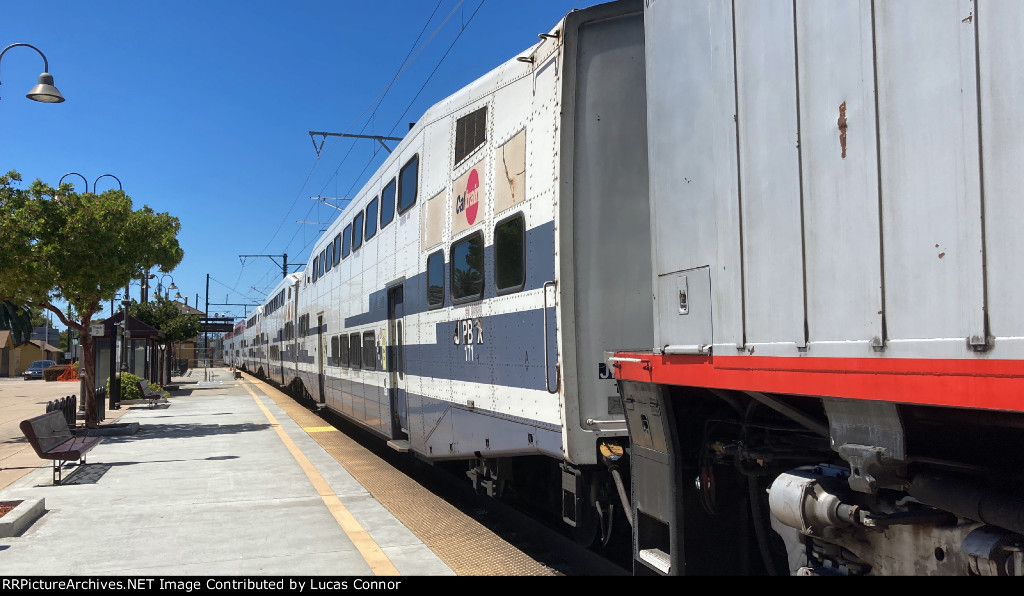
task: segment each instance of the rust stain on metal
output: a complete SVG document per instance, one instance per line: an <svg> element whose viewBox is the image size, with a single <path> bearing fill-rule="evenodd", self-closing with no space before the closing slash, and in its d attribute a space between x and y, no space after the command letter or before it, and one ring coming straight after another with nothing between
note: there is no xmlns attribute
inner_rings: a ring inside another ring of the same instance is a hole
<svg viewBox="0 0 1024 596"><path fill-rule="evenodd" d="M943 257L947 254L945 252L941 252L940 254L939 252L938 258L940 259L945 258Z"/></svg>
<svg viewBox="0 0 1024 596"><path fill-rule="evenodd" d="M847 135L848 123L846 115L846 102L843 102L839 107L839 117L837 123L840 133L841 156L844 160L847 156Z"/></svg>

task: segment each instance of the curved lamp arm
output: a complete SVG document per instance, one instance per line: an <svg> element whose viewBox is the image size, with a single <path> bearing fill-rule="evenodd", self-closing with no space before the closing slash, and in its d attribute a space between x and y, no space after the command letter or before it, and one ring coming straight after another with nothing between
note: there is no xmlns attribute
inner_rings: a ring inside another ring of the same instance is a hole
<svg viewBox="0 0 1024 596"><path fill-rule="evenodd" d="M95 180L93 185L94 193L96 192L96 185L99 179L106 177L111 177L118 181L119 190L123 190L121 182L117 177L112 174L103 174Z"/></svg>
<svg viewBox="0 0 1024 596"><path fill-rule="evenodd" d="M58 184L58 188L66 177L72 175L76 175L82 178L85 183L85 192L88 193L88 182L86 178L82 174L75 172L69 172L60 178Z"/></svg>
<svg viewBox="0 0 1024 596"><path fill-rule="evenodd" d="M38 84L25 96L30 99L46 103L59 103L66 100L53 85L53 77L49 74L48 61L43 52L31 44L23 43L16 43L6 46L0 53L0 61L6 52L12 48L21 46L28 47L36 51L41 56L44 61L44 72L40 74Z"/></svg>

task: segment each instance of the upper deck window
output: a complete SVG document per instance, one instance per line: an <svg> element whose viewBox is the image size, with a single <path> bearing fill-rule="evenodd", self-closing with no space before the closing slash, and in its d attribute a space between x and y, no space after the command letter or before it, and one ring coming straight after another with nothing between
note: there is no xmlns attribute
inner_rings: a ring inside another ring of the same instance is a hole
<svg viewBox="0 0 1024 596"><path fill-rule="evenodd" d="M523 214L519 213L498 223L495 227L494 238L495 284L499 293L516 291L524 288L526 275L525 260L525 222Z"/></svg>
<svg viewBox="0 0 1024 596"><path fill-rule="evenodd" d="M377 233L377 228L378 198L375 197L367 206L365 211L366 215L365 230L365 237L367 241Z"/></svg>
<svg viewBox="0 0 1024 596"><path fill-rule="evenodd" d="M486 116L487 108L483 107L456 120L455 155L455 164L457 165L477 148L486 141Z"/></svg>
<svg viewBox="0 0 1024 596"><path fill-rule="evenodd" d="M450 285L452 298L456 303L479 299L483 296L484 282L484 269L483 238L482 233L478 231L453 244L451 248L451 281Z"/></svg>
<svg viewBox="0 0 1024 596"><path fill-rule="evenodd" d="M356 214L353 221L352 238L352 248L353 252L357 250L361 247L363 239L363 220L364 214L361 212Z"/></svg>
<svg viewBox="0 0 1024 596"><path fill-rule="evenodd" d="M381 193L380 220L380 228L383 229L393 220L395 212L396 180L392 179L384 188Z"/></svg>
<svg viewBox="0 0 1024 596"><path fill-rule="evenodd" d="M416 201L418 186L418 162L419 158L417 154L409 160L402 168L399 175L398 200L398 212L403 213L413 206Z"/></svg>
<svg viewBox="0 0 1024 596"><path fill-rule="evenodd" d="M342 236L343 240L342 249L342 256L343 258L347 257L350 253L351 247L351 232L352 228L351 223L344 228Z"/></svg>

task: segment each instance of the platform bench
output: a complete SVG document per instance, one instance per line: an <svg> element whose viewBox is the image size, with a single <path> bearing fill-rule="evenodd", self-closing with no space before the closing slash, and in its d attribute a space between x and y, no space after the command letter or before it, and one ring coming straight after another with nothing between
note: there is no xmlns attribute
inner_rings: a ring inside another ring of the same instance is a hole
<svg viewBox="0 0 1024 596"><path fill-rule="evenodd" d="M76 437L69 428L63 413L59 411L53 411L20 422L20 429L37 454L42 459L53 460L53 485L59 485L62 481L62 466L65 461L78 461L82 465L86 465L86 453L102 441L102 437Z"/></svg>
<svg viewBox="0 0 1024 596"><path fill-rule="evenodd" d="M152 391L147 380L143 379L136 382L136 384L140 392L142 398L151 400L150 403L150 408L155 408L159 399L163 397L162 392Z"/></svg>

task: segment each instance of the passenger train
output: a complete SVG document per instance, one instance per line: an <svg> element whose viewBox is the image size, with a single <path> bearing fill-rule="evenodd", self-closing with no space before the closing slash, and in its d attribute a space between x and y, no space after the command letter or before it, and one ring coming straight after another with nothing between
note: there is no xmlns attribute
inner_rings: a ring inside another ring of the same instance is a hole
<svg viewBox="0 0 1024 596"><path fill-rule="evenodd" d="M1024 92L1019 72L1024 5L978 0L834 1L622 0L571 12L534 45L429 109L317 243L303 272L287 275L229 343L231 363L289 389L372 432L395 449L430 462L460 462L477 490L496 497L529 495L548 505L583 544L608 545L626 528L636 575L1019 575L1024 573L1024 482L1016 460L1024 426L1024 315L1018 306L1024 283L1017 261L1024 252L1016 174L1024 156L1024 121L1015 109Z"/></svg>

